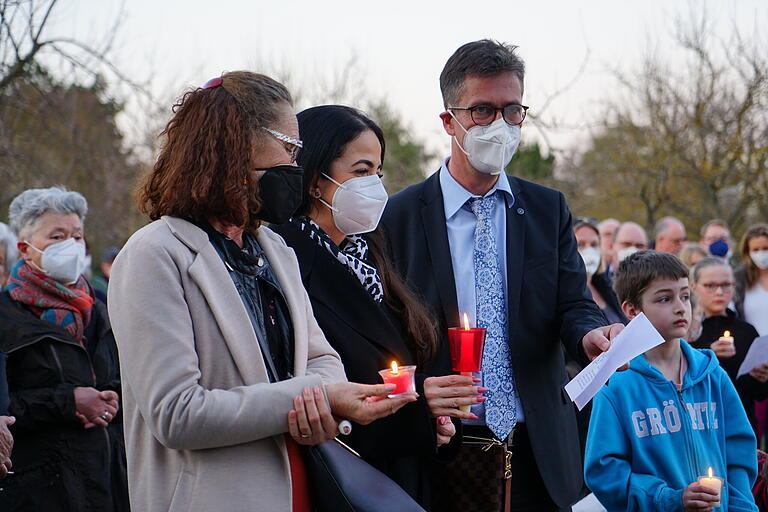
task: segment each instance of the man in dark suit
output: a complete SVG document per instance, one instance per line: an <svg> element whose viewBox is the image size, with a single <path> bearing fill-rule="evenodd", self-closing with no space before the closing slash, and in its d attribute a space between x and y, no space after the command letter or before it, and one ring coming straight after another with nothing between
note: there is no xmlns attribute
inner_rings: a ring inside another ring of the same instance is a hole
<svg viewBox="0 0 768 512"><path fill-rule="evenodd" d="M577 499L582 483L579 447L573 407L563 387L567 383L561 341L573 357L585 362L607 349L621 326L609 326L586 288L586 275L571 228L571 215L562 193L503 173L516 149L527 106L522 106L524 65L511 46L486 39L463 45L448 61L439 79L446 109L440 116L445 132L452 137L451 154L436 174L390 198L383 220L396 265L412 287L430 303L436 315L441 333L459 324L459 313L467 313L472 322L487 329L481 376L489 399L472 408L473 419L464 420L464 434L507 441L512 450L511 510L565 510ZM463 488L461 493L482 505L486 494ZM455 510L457 501L437 506L436 510ZM449 358L446 340L438 358Z"/></svg>

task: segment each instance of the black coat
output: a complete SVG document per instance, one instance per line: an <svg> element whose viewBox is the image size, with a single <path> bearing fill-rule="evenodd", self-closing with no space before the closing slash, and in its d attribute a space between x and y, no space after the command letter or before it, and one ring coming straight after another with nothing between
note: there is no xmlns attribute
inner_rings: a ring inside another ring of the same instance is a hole
<svg viewBox="0 0 768 512"><path fill-rule="evenodd" d="M622 323L626 325L628 320L622 310L621 305L612 285L611 279L606 272L593 275L592 280L592 284L597 291L599 292L606 304L606 308L611 308L617 315Z"/></svg>
<svg viewBox="0 0 768 512"><path fill-rule="evenodd" d="M75 414L74 388L79 386L120 392L120 386L117 350L104 306L98 300L94 305L91 320L85 331L87 349L62 328L42 320L4 292L0 294L0 351L7 353L7 378L10 395L9 413L17 418L11 429L15 441L12 456L14 475L3 480L0 495L0 511L117 511L128 510L125 456L120 412L107 428L85 429Z"/></svg>
<svg viewBox="0 0 768 512"><path fill-rule="evenodd" d="M393 359L402 365L416 364L415 355L406 341L395 315L386 305L377 303L354 275L326 250L291 223L272 227L296 253L305 287L309 296L315 317L327 339L340 356L349 381L370 384L379 384L383 381L377 371L389 367ZM423 381L428 376L419 370L416 381L420 400L405 406L396 413L365 426L355 424L350 435L343 439L367 461L388 475L426 507L429 503L429 469L431 464L450 457L458 447L458 434L447 447L436 450L435 420L431 416L424 398ZM442 367L438 375L452 374L450 365Z"/></svg>
<svg viewBox="0 0 768 512"><path fill-rule="evenodd" d="M761 383L746 373L737 379L738 370L744 360L753 340L758 337L758 331L750 324L737 318L731 310L726 310L728 316L714 316L706 318L702 323L702 332L697 340L690 344L694 347L700 349L707 349L722 336L725 330L731 331L736 351L736 355L732 357L719 359L720 364L728 374L740 397L753 429L757 432L757 420L755 416L755 410L754 401L768 399L768 383Z"/></svg>
<svg viewBox="0 0 768 512"><path fill-rule="evenodd" d="M551 499L560 507L567 507L577 499L582 485L582 468L574 408L563 388L567 381L561 340L572 357L583 363L586 359L581 348L581 340L586 333L607 323L586 286L586 273L572 230L572 218L564 197L560 192L515 177L507 176L516 202L506 210L507 229L508 330L518 394L522 403L534 456ZM382 220L397 267L410 286L423 296L438 314L439 332L446 333L447 327L458 325L459 313L439 173L434 173L431 177L390 197ZM445 338L437 363L450 364L448 342Z"/></svg>

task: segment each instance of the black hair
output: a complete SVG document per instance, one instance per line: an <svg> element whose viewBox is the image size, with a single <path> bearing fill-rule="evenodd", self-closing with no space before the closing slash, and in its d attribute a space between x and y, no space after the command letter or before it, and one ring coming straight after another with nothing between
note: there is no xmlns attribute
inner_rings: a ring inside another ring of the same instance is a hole
<svg viewBox="0 0 768 512"><path fill-rule="evenodd" d="M343 154L347 145L365 131L370 130L375 134L381 145L381 159L383 164L385 152L385 144L383 132L379 126L362 112L351 107L339 105L324 105L307 109L297 114L300 136L304 144L296 163L304 168L304 198L295 215L304 216L309 214L313 198L311 192L316 185L321 173L329 174L331 164Z"/></svg>
<svg viewBox="0 0 768 512"><path fill-rule="evenodd" d="M304 168L304 198L295 216L308 216L313 204L313 190L321 173L328 173L332 163L342 156L347 145L365 131L370 130L375 134L381 145L381 160L384 161L385 145L383 132L377 124L360 111L350 107L337 105L325 105L307 109L297 115L300 135L304 143L296 162ZM364 235L368 244L370 262L379 272L384 292L384 302L397 316L409 342L413 347L420 367L434 357L438 346L437 332L427 307L407 286L389 257L385 238L380 227Z"/></svg>

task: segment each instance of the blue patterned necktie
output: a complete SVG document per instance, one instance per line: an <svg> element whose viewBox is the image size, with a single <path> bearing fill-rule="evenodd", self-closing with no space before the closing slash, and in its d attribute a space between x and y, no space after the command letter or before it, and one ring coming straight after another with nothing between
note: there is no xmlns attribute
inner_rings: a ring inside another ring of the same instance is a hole
<svg viewBox="0 0 768 512"><path fill-rule="evenodd" d="M483 384L488 390L485 404L486 424L500 440L504 440L516 425L516 394L511 361L511 352L508 342L508 332L506 302L503 288L504 284L498 254L496 237L492 220L497 201L494 194L488 197L471 200L470 206L477 219L474 238L474 260L477 326L487 329L482 361Z"/></svg>

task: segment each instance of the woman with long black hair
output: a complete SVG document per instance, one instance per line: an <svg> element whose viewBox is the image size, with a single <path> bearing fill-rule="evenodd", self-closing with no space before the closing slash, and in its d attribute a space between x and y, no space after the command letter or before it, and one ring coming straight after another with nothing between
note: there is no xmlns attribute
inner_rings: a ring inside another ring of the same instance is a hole
<svg viewBox="0 0 768 512"><path fill-rule="evenodd" d="M456 448L455 425L449 417L471 419L473 415L457 408L484 400L472 377L453 375L445 353L438 355L438 336L427 308L408 288L391 263L378 222L387 200L387 193L380 178L386 145L381 129L360 111L346 106L328 105L308 109L298 114L299 130L305 144L297 160L304 170L305 195L302 204L289 222L273 228L296 253L302 275L316 318L327 339L340 356L349 379L361 383L380 383L378 370L388 367L393 360L401 364L416 364L419 401L407 405L393 415L366 426L354 426L348 443L367 460L391 477L424 506L429 506L429 467Z"/></svg>

